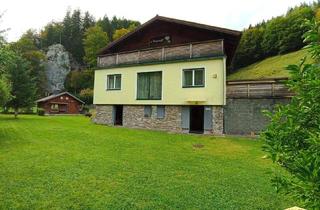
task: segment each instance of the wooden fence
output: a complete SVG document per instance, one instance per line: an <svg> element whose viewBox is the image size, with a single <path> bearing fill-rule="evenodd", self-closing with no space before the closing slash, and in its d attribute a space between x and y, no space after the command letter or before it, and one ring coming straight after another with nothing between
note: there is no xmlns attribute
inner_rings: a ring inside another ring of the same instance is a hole
<svg viewBox="0 0 320 210"><path fill-rule="evenodd" d="M278 79L272 79L256 80L234 81L228 81L227 84L227 98L283 98L292 97L293 93L286 87L285 82L288 78L280 78Z"/></svg>
<svg viewBox="0 0 320 210"><path fill-rule="evenodd" d="M154 62L175 60L182 59L188 59L206 57L215 56L224 54L223 44L223 40L214 40L212 41L200 42L181 45L169 46L158 48L153 48L135 51L118 53L116 54L110 54L102 55L98 57L98 67L110 67L122 64L134 64Z"/></svg>

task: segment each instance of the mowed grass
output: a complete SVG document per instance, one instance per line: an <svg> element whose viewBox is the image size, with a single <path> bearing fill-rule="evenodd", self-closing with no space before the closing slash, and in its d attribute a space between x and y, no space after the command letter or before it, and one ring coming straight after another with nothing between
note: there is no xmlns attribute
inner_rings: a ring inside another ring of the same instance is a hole
<svg viewBox="0 0 320 210"><path fill-rule="evenodd" d="M298 64L303 58L307 56L307 58L306 62L308 63L313 62L311 58L306 55L308 55L308 51L305 49L303 49L298 51L282 55L274 56L248 66L240 69L235 72L235 73L228 75L227 80L235 80L258 79L278 78L285 77L290 77L290 72L285 68L289 65L294 64Z"/></svg>
<svg viewBox="0 0 320 210"><path fill-rule="evenodd" d="M242 138L220 137L188 135L110 127L92 124L89 119L81 116L73 117L53 117L21 116L16 120L11 116L0 115L0 209L179 209L281 209L295 205L292 201L287 200L276 193L270 182L273 165L269 160L261 158L265 155L261 150L261 142Z"/></svg>

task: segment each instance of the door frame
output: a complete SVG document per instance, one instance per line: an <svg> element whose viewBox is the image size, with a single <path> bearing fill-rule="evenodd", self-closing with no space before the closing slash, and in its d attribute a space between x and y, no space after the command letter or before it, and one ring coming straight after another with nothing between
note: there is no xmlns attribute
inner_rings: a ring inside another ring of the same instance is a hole
<svg viewBox="0 0 320 210"><path fill-rule="evenodd" d="M113 107L114 113L114 120L113 124L118 126L122 126L123 124L123 105L114 105L114 109ZM118 116L121 120L120 121L122 122L118 122Z"/></svg>
<svg viewBox="0 0 320 210"><path fill-rule="evenodd" d="M201 106L196 105L192 106L189 106L189 133L193 133L202 134L204 133L204 120L205 110L205 106ZM193 128L192 128L194 121L194 116L192 116L196 113L192 113L196 111L195 109L195 108L199 109L197 110L198 112L200 110L200 113L202 112L202 116L200 115L198 121L202 123L201 124L199 127L201 127L200 129L196 130Z"/></svg>

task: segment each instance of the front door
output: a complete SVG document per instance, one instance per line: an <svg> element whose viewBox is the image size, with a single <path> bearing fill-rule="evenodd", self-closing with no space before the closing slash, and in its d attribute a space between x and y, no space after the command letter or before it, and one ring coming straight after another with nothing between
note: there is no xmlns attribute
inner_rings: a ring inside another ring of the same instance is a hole
<svg viewBox="0 0 320 210"><path fill-rule="evenodd" d="M121 105L116 105L115 108L115 120L114 124L117 125L122 125L123 123L123 106Z"/></svg>
<svg viewBox="0 0 320 210"><path fill-rule="evenodd" d="M204 131L204 106L190 106L190 133L203 133Z"/></svg>

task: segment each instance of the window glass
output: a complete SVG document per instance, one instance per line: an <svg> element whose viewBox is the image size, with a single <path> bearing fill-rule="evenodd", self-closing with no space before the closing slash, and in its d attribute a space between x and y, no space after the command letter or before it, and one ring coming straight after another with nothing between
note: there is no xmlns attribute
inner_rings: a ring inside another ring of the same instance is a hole
<svg viewBox="0 0 320 210"><path fill-rule="evenodd" d="M115 89L120 89L121 87L121 75L116 75L115 78L116 76L115 83Z"/></svg>
<svg viewBox="0 0 320 210"><path fill-rule="evenodd" d="M152 113L152 106L147 105L149 106L144 106L144 117L151 117Z"/></svg>
<svg viewBox="0 0 320 210"><path fill-rule="evenodd" d="M108 75L107 78L107 90L120 90L121 88L121 75L119 74L115 75Z"/></svg>
<svg viewBox="0 0 320 210"><path fill-rule="evenodd" d="M156 99L154 100L159 100L161 99L162 87L162 72L149 72L145 73L138 73L137 90L137 99L144 100L151 100Z"/></svg>
<svg viewBox="0 0 320 210"><path fill-rule="evenodd" d="M192 86L193 76L192 78L193 72L192 70L185 70L184 73L184 86Z"/></svg>
<svg viewBox="0 0 320 210"><path fill-rule="evenodd" d="M160 105L158 106L157 107L157 118L161 119L165 117L165 107L166 106Z"/></svg>
<svg viewBox="0 0 320 210"><path fill-rule="evenodd" d="M200 87L205 85L204 82L204 68L199 68L195 69L184 69L183 72L183 87L195 87L200 86Z"/></svg>
<svg viewBox="0 0 320 210"><path fill-rule="evenodd" d="M194 85L196 86L200 86L204 85L204 70L202 69L196 69L198 70L194 70L194 78L195 76L194 81Z"/></svg>

